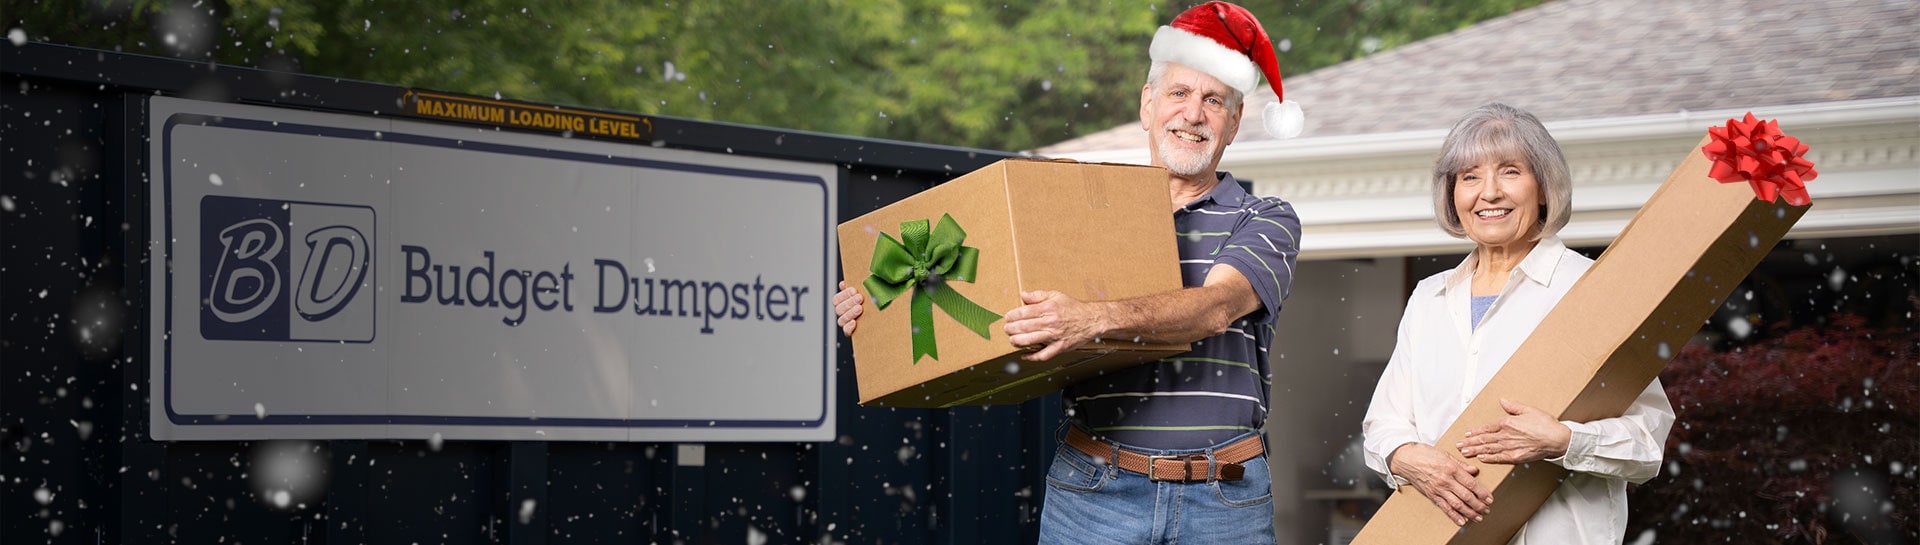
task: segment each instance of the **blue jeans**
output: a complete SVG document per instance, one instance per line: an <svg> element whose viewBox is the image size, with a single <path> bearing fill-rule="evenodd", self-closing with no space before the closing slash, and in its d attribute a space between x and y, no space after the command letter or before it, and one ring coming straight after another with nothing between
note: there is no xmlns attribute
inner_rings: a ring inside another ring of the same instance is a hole
<svg viewBox="0 0 1920 545"><path fill-rule="evenodd" d="M1080 452L1062 442L1048 473L1039 539L1041 545L1088 544L1252 544L1271 545L1275 543L1270 470L1265 455L1246 461L1244 478L1236 481L1156 482ZM1148 455L1173 455L1203 453L1204 449L1182 450L1129 449Z"/></svg>

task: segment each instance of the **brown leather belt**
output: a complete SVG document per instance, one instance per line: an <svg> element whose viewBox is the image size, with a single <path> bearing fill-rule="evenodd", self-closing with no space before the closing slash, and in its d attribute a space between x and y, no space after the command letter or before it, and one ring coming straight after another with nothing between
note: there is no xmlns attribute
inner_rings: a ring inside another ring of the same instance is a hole
<svg viewBox="0 0 1920 545"><path fill-rule="evenodd" d="M1069 427L1065 440L1066 444L1081 452L1102 460L1117 456L1113 462L1122 469L1147 476L1154 481L1187 482L1221 480L1234 481L1244 478L1244 463L1264 454L1264 444L1261 436L1255 435L1213 450L1211 460L1206 453L1164 456L1150 455L1128 450L1094 438L1075 427Z"/></svg>

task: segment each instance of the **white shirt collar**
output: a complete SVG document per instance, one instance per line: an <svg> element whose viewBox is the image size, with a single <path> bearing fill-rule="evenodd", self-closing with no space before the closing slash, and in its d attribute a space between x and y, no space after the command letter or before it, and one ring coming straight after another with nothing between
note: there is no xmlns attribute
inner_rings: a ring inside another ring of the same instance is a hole
<svg viewBox="0 0 1920 545"><path fill-rule="evenodd" d="M1540 240L1515 269L1522 277L1544 286L1550 286L1554 272L1566 247L1562 240L1555 235L1548 235ZM1470 281L1479 257L1479 249L1475 248L1452 272L1442 293L1456 289L1470 289Z"/></svg>

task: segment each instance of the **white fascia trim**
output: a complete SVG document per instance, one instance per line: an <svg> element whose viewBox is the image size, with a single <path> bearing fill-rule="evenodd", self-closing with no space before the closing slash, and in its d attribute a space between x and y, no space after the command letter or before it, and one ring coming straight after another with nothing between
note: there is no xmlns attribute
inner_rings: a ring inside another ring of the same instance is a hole
<svg viewBox="0 0 1920 545"><path fill-rule="evenodd" d="M1707 128L1724 125L1727 120L1741 117L1750 110L1759 119L1780 119L1789 135L1799 127L1883 123L1905 119L1920 121L1920 96L1903 97L1693 112L1684 111L1662 114L1549 122L1544 125L1564 147L1570 143L1636 139L1661 136L1692 134L1704 135ZM1383 154L1438 151L1449 129L1424 130L1248 142L1229 146L1223 157L1223 163L1243 164L1302 159L1328 160L1348 156L1375 156ZM1114 150L1100 153L1119 153L1133 150Z"/></svg>
<svg viewBox="0 0 1920 545"><path fill-rule="evenodd" d="M1695 112L1684 111L1662 114L1549 122L1544 124L1563 146L1573 143L1631 139L1686 134L1704 134L1708 127L1719 126L1750 111L1760 118L1785 120L1789 133L1797 127L1861 124L1906 120L1920 121L1920 96L1887 98ZM1231 166L1301 159L1324 160L1402 153L1429 153L1438 151L1449 129L1422 130L1244 142L1229 146L1222 157L1223 168L1231 171ZM1051 156L1079 161L1150 165L1150 151L1143 147L1058 153Z"/></svg>

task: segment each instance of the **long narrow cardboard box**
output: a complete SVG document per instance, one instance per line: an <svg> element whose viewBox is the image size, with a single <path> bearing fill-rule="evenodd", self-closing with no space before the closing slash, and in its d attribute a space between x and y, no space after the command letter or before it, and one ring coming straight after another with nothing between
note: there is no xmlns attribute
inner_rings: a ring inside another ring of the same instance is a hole
<svg viewBox="0 0 1920 545"><path fill-rule="evenodd" d="M1463 439L1465 431L1506 417L1498 402L1502 397L1530 405L1566 420L1583 422L1620 415L1700 327L1706 319L1810 207L1760 201L1748 184L1718 183L1708 175L1712 164L1701 152L1711 136L1695 147L1590 269L1546 317L1436 444L1449 446ZM1544 502L1567 472L1556 464L1540 462L1515 466L1464 460L1480 468L1479 480L1491 490L1496 503L1486 520L1458 527L1412 487L1401 487L1363 528L1353 545L1505 544Z"/></svg>

